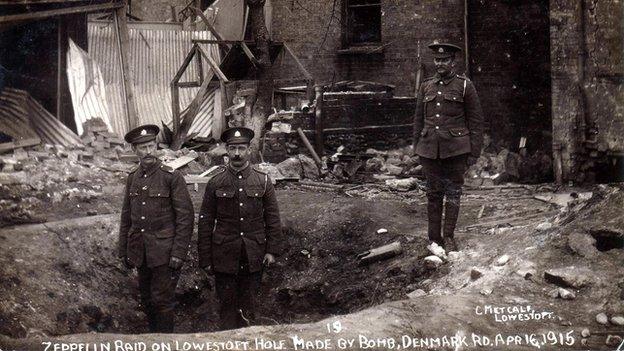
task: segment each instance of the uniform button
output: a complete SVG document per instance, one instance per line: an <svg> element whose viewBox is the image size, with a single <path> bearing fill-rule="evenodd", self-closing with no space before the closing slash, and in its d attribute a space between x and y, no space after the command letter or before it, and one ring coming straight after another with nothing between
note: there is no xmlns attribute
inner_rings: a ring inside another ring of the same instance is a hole
<svg viewBox="0 0 624 351"><path fill-rule="evenodd" d="M435 104L438 106L442 106L441 105L439 102Z"/></svg>
<svg viewBox="0 0 624 351"><path fill-rule="evenodd" d="M238 204L242 207L243 205L243 203Z"/></svg>
<svg viewBox="0 0 624 351"><path fill-rule="evenodd" d="M243 236L244 234L244 232L241 232L240 235Z"/></svg>
<svg viewBox="0 0 624 351"><path fill-rule="evenodd" d="M147 202L142 202L142 205L145 205L146 203Z"/></svg>
<svg viewBox="0 0 624 351"><path fill-rule="evenodd" d="M239 188L239 192L242 192L244 190L241 188Z"/></svg>
<svg viewBox="0 0 624 351"><path fill-rule="evenodd" d="M258 192L257 194L256 192L254 196L258 196Z"/></svg>
<svg viewBox="0 0 624 351"><path fill-rule="evenodd" d="M436 117L440 117L440 114L436 114Z"/></svg>
<svg viewBox="0 0 624 351"><path fill-rule="evenodd" d="M143 185L142 190L147 190L148 188L148 186L144 186Z"/></svg>
<svg viewBox="0 0 624 351"><path fill-rule="evenodd" d="M200 215L199 218L204 218L204 216L202 215Z"/></svg>
<svg viewBox="0 0 624 351"><path fill-rule="evenodd" d="M453 97L453 100L456 100L456 97Z"/></svg>
<svg viewBox="0 0 624 351"><path fill-rule="evenodd" d="M435 126L435 129L439 129L439 126Z"/></svg>
<svg viewBox="0 0 624 351"><path fill-rule="evenodd" d="M238 178L241 179L242 179L242 175L239 175Z"/></svg>
<svg viewBox="0 0 624 351"><path fill-rule="evenodd" d="M145 216L141 216L141 219L144 220L145 218Z"/></svg>
<svg viewBox="0 0 624 351"><path fill-rule="evenodd" d="M145 229L141 229L141 232L145 232Z"/></svg>
<svg viewBox="0 0 624 351"><path fill-rule="evenodd" d="M443 81L439 81L439 84L443 84Z"/></svg>
<svg viewBox="0 0 624 351"><path fill-rule="evenodd" d="M244 219L245 218L240 218L240 221L243 221Z"/></svg>
<svg viewBox="0 0 624 351"><path fill-rule="evenodd" d="M146 173L145 175L144 173L143 177L147 177Z"/></svg>
<svg viewBox="0 0 624 351"><path fill-rule="evenodd" d="M436 92L440 95L443 93L440 91Z"/></svg>

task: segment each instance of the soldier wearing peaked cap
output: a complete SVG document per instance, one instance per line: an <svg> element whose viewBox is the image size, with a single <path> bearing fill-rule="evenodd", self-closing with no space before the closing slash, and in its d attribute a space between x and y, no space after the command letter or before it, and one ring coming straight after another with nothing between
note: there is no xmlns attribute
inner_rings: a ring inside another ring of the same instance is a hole
<svg viewBox="0 0 624 351"><path fill-rule="evenodd" d="M138 279L141 304L147 316L150 332L172 333L174 326L175 290L179 276L179 272L188 252L190 238L193 230L194 218L193 206L183 176L178 172L165 165L156 157L157 145L155 140L160 128L154 125L144 125L132 130L125 135L125 140L131 144L141 163L127 178L120 222L118 255L128 268L136 267L138 271Z"/></svg>
<svg viewBox="0 0 624 351"><path fill-rule="evenodd" d="M423 82L418 91L413 134L413 145L415 154L419 156L427 179L428 215L428 236L430 240L444 246L449 251L457 250L454 233L459 214L460 200L464 179L463 175L467 167L475 162L480 155L483 141L483 114L477 93L471 81L466 76L455 74L455 54L461 50L457 45L435 42L428 46L433 52L436 74ZM442 215L444 211L444 225L442 229ZM445 236L443 240L441 230Z"/></svg>
<svg viewBox="0 0 624 351"><path fill-rule="evenodd" d="M247 128L231 128L223 132L221 140L226 143L229 160L228 165L220 168L207 184L199 216L198 237L199 264L208 275L215 274L215 286L217 295L220 301L220 329L225 330L247 326L253 323L255 318L255 300L260 288L263 267L274 263L275 257L279 252L280 242L282 232L278 205L275 190L271 180L267 174L253 167L250 163L251 152L249 146L254 134L252 130Z"/></svg>

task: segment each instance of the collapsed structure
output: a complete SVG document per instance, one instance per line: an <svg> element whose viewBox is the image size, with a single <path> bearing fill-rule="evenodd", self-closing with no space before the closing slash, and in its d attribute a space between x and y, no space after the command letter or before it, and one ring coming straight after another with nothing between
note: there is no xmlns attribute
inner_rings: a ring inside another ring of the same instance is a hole
<svg viewBox="0 0 624 351"><path fill-rule="evenodd" d="M619 132L624 120L622 106L622 59L621 3L598 5L585 2L573 5L553 1L533 0L520 3L503 1L476 2L448 0L434 6L424 3L384 3L380 1L343 0L306 3L275 0L265 3L265 20L275 47L284 46L272 51L275 85L273 104L275 111L264 145L265 159L278 162L294 154L306 151L296 129L300 126L320 157L332 155L342 145L348 154L361 157L368 148L387 149L411 144L411 119L416 85L433 72L428 69L431 58L424 48L431 40L445 38L465 48L457 69L472 78L481 96L491 142L488 159L501 158L510 170L500 179L525 180L516 167L539 166L543 176L529 181L612 181L621 176L623 145ZM67 3L28 1L2 6L0 36L4 45L15 45L20 50L4 50L0 56L2 88L22 89L65 126L81 136L83 123L91 118L101 118L118 137L134 125L146 123L162 124L173 132L163 134L161 142L176 145L191 138L204 142L214 138L237 114L244 113L246 99L253 95L254 43L247 40L248 14L243 0L194 1L170 0L170 8L155 8L150 2L137 0L129 6L123 1L78 1ZM32 137L11 131L5 116L2 141L14 142ZM176 142L170 139L182 130L187 138ZM498 176L488 160L487 177Z"/></svg>

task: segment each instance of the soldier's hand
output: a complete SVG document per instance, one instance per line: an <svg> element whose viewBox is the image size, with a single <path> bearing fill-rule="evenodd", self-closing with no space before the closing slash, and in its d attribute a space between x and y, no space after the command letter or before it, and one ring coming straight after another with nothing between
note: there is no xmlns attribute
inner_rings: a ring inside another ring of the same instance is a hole
<svg viewBox="0 0 624 351"><path fill-rule="evenodd" d="M269 253L268 253L264 255L263 264L268 267L269 266L275 262L275 259L273 255Z"/></svg>
<svg viewBox="0 0 624 351"><path fill-rule="evenodd" d="M177 270L181 268L183 264L183 260L180 259L176 257L171 257L169 264L169 267L175 270Z"/></svg>
<svg viewBox="0 0 624 351"><path fill-rule="evenodd" d="M124 268L125 267L127 269L131 269L133 268L129 261L127 257L123 256L125 257L120 257L121 262Z"/></svg>
<svg viewBox="0 0 624 351"><path fill-rule="evenodd" d="M208 266L202 267L202 269L206 275L210 276L214 275L214 273L212 268L209 264Z"/></svg>

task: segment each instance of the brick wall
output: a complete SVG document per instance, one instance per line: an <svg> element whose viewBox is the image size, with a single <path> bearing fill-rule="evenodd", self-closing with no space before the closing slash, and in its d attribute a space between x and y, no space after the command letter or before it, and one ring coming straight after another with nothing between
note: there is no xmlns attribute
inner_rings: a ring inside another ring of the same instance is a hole
<svg viewBox="0 0 624 351"><path fill-rule="evenodd" d="M340 55L337 50L343 49L341 24L343 0L332 0L303 1L299 0L273 0L273 36L274 40L287 42L318 82L327 82L345 80L366 80L396 85L396 95L413 95L414 73L419 40L421 47L421 52L427 71L424 76L431 75L431 57L426 46L435 39L448 39L463 46L463 1L457 0L408 1L394 0L382 0L382 26L381 31L383 50L382 54L366 55ZM295 76L297 72L293 65L284 60L281 72L283 78Z"/></svg>
<svg viewBox="0 0 624 351"><path fill-rule="evenodd" d="M503 147L517 149L520 137L527 137L527 146L530 152L537 150L550 150L551 145L550 76L550 60L548 0L533 0L513 1L489 0L487 1L470 1L469 18L470 73L479 93L490 132L494 141Z"/></svg>
<svg viewBox="0 0 624 351"><path fill-rule="evenodd" d="M610 155L624 154L624 138L622 132L624 128L624 94L623 83L624 71L622 22L624 6L621 2L610 2L596 1L572 2L561 0L551 0L550 6L551 18L551 38L553 143L561 146L563 166L563 180L592 181L595 176L592 169L603 164L611 164Z"/></svg>

